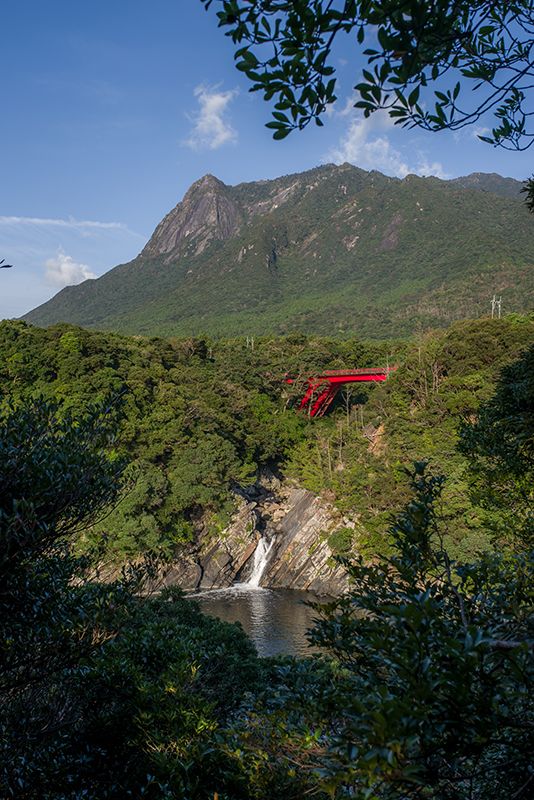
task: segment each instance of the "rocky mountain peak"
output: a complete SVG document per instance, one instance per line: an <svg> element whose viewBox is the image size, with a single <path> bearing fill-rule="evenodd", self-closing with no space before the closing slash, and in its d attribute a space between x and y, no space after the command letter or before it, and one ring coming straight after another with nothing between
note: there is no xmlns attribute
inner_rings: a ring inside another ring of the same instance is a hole
<svg viewBox="0 0 534 800"><path fill-rule="evenodd" d="M184 200L198 192L208 192L212 191L215 192L220 191L224 192L228 188L226 184L218 178L210 173L207 173L191 185L184 196Z"/></svg>
<svg viewBox="0 0 534 800"><path fill-rule="evenodd" d="M160 223L141 254L144 257L165 256L165 261L170 261L179 255L197 256L214 240L225 240L234 235L242 224L244 216L243 209L233 196L231 188L211 174L207 174L190 186L183 199Z"/></svg>

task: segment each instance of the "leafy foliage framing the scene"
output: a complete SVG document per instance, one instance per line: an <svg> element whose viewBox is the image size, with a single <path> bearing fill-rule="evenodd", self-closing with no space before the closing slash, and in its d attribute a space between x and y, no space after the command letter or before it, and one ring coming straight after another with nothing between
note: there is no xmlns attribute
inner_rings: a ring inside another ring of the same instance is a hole
<svg viewBox="0 0 534 800"><path fill-rule="evenodd" d="M533 555L487 556L474 564L454 563L444 548L437 507L444 479L429 476L424 463L417 463L410 477L413 497L390 528L394 547L392 557L368 564L361 557L345 562L353 583L349 593L331 604L315 606L324 618L313 629L311 641L332 652L351 677L344 686L343 715L329 744L326 774L334 798L350 790L357 798L433 798L463 800L526 797L532 775L529 763L534 708L530 691L533 676L532 579L534 567Z"/></svg>
<svg viewBox="0 0 534 800"><path fill-rule="evenodd" d="M525 184L522 190L526 195L525 203L530 211L534 214L534 177L531 177Z"/></svg>
<svg viewBox="0 0 534 800"><path fill-rule="evenodd" d="M368 64L354 88L360 97L355 104L366 116L384 107L399 125L435 131L447 128L455 130L473 123L493 110L495 121L491 135L479 137L486 142L512 149L527 149L534 139L529 102L534 78L534 15L531 0L408 0L291 0L220 0L219 23L238 47L235 54L237 66L252 82L252 91L262 91L266 100L277 99L271 123L275 139L283 139L293 128L303 128L313 120L319 125L328 105L336 101L336 80L332 53L335 41L342 33L355 35L359 47L370 44L363 52ZM474 90L474 98L465 99L466 88ZM201 0L208 9L214 0Z"/></svg>

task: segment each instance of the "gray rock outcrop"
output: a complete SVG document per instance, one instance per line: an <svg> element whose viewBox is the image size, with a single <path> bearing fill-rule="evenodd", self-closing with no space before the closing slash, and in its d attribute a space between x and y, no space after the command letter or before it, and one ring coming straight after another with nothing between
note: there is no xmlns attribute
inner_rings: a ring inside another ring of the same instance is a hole
<svg viewBox="0 0 534 800"><path fill-rule="evenodd" d="M220 180L208 174L193 184L189 189L182 200L159 224L141 254L142 257L150 257L164 256L166 261L180 257L200 255L214 240L222 241L236 234L244 220L244 214L241 206L234 198L230 189Z"/></svg>
<svg viewBox="0 0 534 800"><path fill-rule="evenodd" d="M333 560L333 554L329 546L327 535L332 532L341 525L341 521L331 505L307 490L298 488L289 488L281 504L271 505L274 517L272 525L272 531L276 538L271 558L262 580L262 584L275 588L289 588L310 591L320 594L337 595L346 588L347 582L345 570Z"/></svg>
<svg viewBox="0 0 534 800"><path fill-rule="evenodd" d="M266 569L261 578L261 586L309 591L326 595L337 595L347 588L347 577L344 569L335 561L328 543L329 535L344 524L341 515L326 500L304 489L271 480L260 483L245 496L239 496L237 510L230 525L215 539L203 531L189 552L177 560L166 574L163 582L167 585L178 585L186 590L224 588L238 582L246 582L251 572L254 554L259 538L263 536L274 542Z"/></svg>

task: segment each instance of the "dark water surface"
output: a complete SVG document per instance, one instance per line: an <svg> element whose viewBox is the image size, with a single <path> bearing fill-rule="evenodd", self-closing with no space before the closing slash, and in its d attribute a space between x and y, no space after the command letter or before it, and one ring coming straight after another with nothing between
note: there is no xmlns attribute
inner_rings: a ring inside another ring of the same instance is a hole
<svg viewBox="0 0 534 800"><path fill-rule="evenodd" d="M189 595L199 602L204 612L228 622L240 622L245 631L253 641L260 656L269 656L281 654L300 655L310 655L313 651L309 648L305 634L315 616L315 612L305 605L305 601L318 600L316 596L308 593L289 590L256 588L244 584L225 589L203 591Z"/></svg>

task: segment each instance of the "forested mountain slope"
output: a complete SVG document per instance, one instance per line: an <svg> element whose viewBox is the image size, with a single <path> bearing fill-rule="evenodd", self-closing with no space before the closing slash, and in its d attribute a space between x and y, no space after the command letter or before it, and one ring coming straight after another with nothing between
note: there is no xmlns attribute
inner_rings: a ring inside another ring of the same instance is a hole
<svg viewBox="0 0 534 800"><path fill-rule="evenodd" d="M466 458L456 450L460 420L473 418L480 403L492 395L501 367L516 360L522 351L534 342L534 320L525 316L504 319L468 321L400 343L292 335L284 338L258 338L252 350L244 340L150 339L92 332L62 324L43 330L20 321L0 323L0 406L43 395L61 401L62 407L82 413L91 403L116 397L112 410L120 420L116 448L131 460L129 490L115 511L101 523L111 552L119 559L156 549L171 552L203 530L218 538L234 508L236 489L253 485L264 466L316 493L326 493L352 523L332 546L341 550L352 547L372 553L387 549L387 519L409 496L405 467L414 460L429 459L433 470L447 475L443 509L449 524L449 543L453 553L468 553L487 544L485 513L470 500ZM285 372L306 376L319 370L383 365L388 361L400 365L386 384L363 387L343 395L326 418L311 420L293 409Z"/></svg>
<svg viewBox="0 0 534 800"><path fill-rule="evenodd" d="M520 182L511 178L504 177L496 173L478 173L478 172L450 180L449 184L466 189L476 189L484 192L488 192L516 200L520 198L523 186Z"/></svg>
<svg viewBox="0 0 534 800"><path fill-rule="evenodd" d="M451 181L410 176L400 180L347 165L330 165L272 180L228 186L209 174L191 186L181 203L164 218L139 256L96 279L62 290L51 300L24 317L39 326L68 321L86 327L145 335L193 335L284 334L294 330L328 335L357 335L376 338L408 335L421 328L445 326L454 320L487 314L492 293L502 294L505 312L523 312L531 309L534 292L534 223L519 197L520 183L500 176L476 174Z"/></svg>

